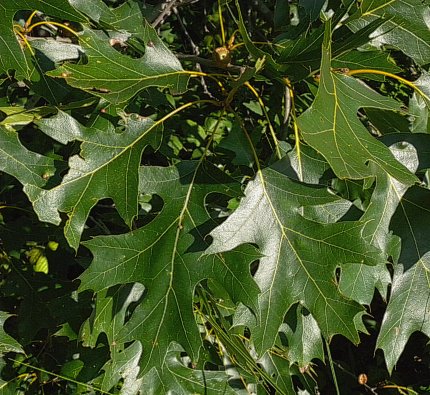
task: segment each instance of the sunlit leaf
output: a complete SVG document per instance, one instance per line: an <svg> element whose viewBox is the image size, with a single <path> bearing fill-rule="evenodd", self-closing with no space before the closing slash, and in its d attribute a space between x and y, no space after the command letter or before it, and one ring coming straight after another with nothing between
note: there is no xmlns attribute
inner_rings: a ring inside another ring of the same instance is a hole
<svg viewBox="0 0 430 395"><path fill-rule="evenodd" d="M361 234L363 223L357 222L323 224L306 219L300 213L300 208L332 202L340 199L323 188L304 185L291 181L281 173L267 168L257 178L249 184L238 209L221 225L211 232L214 241L207 251L208 254L230 250L244 243L255 243L263 254L255 278L261 290L257 300L258 308L255 321L250 322L252 336L258 352L262 353L272 346L285 314L294 303L300 303L310 311L316 320L323 335L328 338L340 333L357 343L358 336L354 320L363 313L362 308L355 302L346 298L339 290L335 274L336 268L346 264L362 263L375 264L381 259L380 253L365 242Z"/></svg>
<svg viewBox="0 0 430 395"><path fill-rule="evenodd" d="M426 230L430 219L430 190L414 186L404 196L392 220L390 227L395 235L401 238L401 250L398 263L394 265L394 277L389 301L376 346L384 351L385 359L390 373L398 360L409 338L414 332L419 331L430 337L430 311L429 307L430 293L430 238Z"/></svg>
<svg viewBox="0 0 430 395"><path fill-rule="evenodd" d="M24 147L19 140L18 133L11 129L0 125L0 170L4 171L20 180L24 185L24 191L28 194L28 190L34 187L40 188L44 186L49 178L54 175L56 170L53 159L44 156L31 151ZM29 116L33 118L34 116L30 114ZM29 120L26 117L26 122Z"/></svg>
<svg viewBox="0 0 430 395"><path fill-rule="evenodd" d="M422 0L404 0L400 1L374 0L363 0L360 4L359 10L353 18L361 17L358 21L359 25L366 24L379 18L384 19L384 24L372 34L373 44L379 47L383 45L388 45L396 47L412 58L416 62L421 65L426 64L430 62L430 49L429 10L428 6Z"/></svg>
<svg viewBox="0 0 430 395"><path fill-rule="evenodd" d="M169 50L146 20L141 30L142 44L145 52L142 57L134 59L115 50L110 43L110 37L103 32L85 29L81 36L80 41L86 57L86 64L65 64L54 71L48 73L50 76L64 78L71 86L79 88L116 104L124 103L135 95L142 89L153 86L169 88L176 92L185 91L190 75L184 72L179 61Z"/></svg>

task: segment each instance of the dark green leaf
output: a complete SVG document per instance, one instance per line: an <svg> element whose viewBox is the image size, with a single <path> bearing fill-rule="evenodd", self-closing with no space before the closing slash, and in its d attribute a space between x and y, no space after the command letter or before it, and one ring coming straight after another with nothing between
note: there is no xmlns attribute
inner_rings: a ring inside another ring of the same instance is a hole
<svg viewBox="0 0 430 395"><path fill-rule="evenodd" d="M394 62L389 59L385 53L378 52L374 51L362 51L354 50L356 51L351 51L336 57L332 61L332 67L337 68L345 68L353 70L358 69L370 69L383 71L395 74L400 72L402 69L395 65Z"/></svg>
<svg viewBox="0 0 430 395"><path fill-rule="evenodd" d="M430 32L428 26L428 6L424 5L421 0L407 0L397 1L375 0L362 0L358 13L352 17L359 18L357 25L367 24L381 17L384 21L383 25L372 34L373 42L376 46L389 45L399 49L409 56L421 66L430 62Z"/></svg>
<svg viewBox="0 0 430 395"><path fill-rule="evenodd" d="M145 285L145 294L129 321L122 328L114 340L118 344L136 340L142 342L143 352L141 366L143 374L155 367L160 375L169 345L173 340L183 346L193 362L198 361L201 339L193 314L192 306L194 289L198 282L206 278L222 283L235 302L241 301L253 308L258 289L250 274L249 264L260 257L252 247L242 247L230 253L201 257L201 252L206 246L203 238L215 224L209 218L204 205L206 194L216 192L229 195L235 192L240 193L235 182L213 167L191 162L187 162L171 168L147 167L140 170L140 188L144 193L157 194L163 198L165 204L160 214L147 226L124 235L99 237L84 243L94 254L95 259L89 268L81 277L81 289L93 289L103 298L102 291L117 284L136 282Z"/></svg>
<svg viewBox="0 0 430 395"><path fill-rule="evenodd" d="M357 117L357 111L364 107L372 107L390 110L400 110L400 104L389 98L380 95L371 89L359 80L331 71L331 49L329 23L327 25L321 69L320 83L317 95L313 104L305 113L298 118L299 127L306 142L323 155L338 177L343 178L361 179L373 175L371 168L366 165L369 161L376 164L402 183L410 185L417 181L416 177L402 165L396 161L388 148L371 136Z"/></svg>
<svg viewBox="0 0 430 395"><path fill-rule="evenodd" d="M370 248L361 236L362 224L357 222L322 224L308 220L300 215L300 208L334 202L339 198L327 192L326 188L313 187L293 182L283 175L271 169L265 169L257 178L249 184L238 209L221 225L211 232L214 241L206 253L213 253L231 250L242 243L256 243L263 255L255 279L262 292L256 302L259 306L255 321L249 323L257 352L262 354L273 345L276 335L286 313L293 304L299 302L309 310L315 318L323 335L329 338L339 332L353 341L358 342L358 336L354 321L363 311L359 305L343 296L339 291L335 275L336 268L347 263L357 263L375 264L382 258L375 248Z"/></svg>
<svg viewBox="0 0 430 395"><path fill-rule="evenodd" d="M125 102L133 97L141 90L152 86L167 87L176 92L181 92L186 89L190 73L185 73L179 61L169 50L148 22L143 23L141 37L145 52L141 58L135 59L120 53L110 45L110 38L104 32L85 29L79 38L87 59L87 64L65 64L56 70L48 73L50 76L63 78L72 86L79 88L97 96L103 97L111 103L120 104Z"/></svg>
<svg viewBox="0 0 430 395"><path fill-rule="evenodd" d="M370 128L374 130L378 134L385 136L394 133L404 133L408 132L410 123L408 119L405 115L400 113L387 110L383 110L374 108L366 108L365 111L367 117L370 123Z"/></svg>
<svg viewBox="0 0 430 395"><path fill-rule="evenodd" d="M23 353L21 346L14 338L7 334L4 330L4 323L11 315L5 312L0 311L0 356L8 352Z"/></svg>

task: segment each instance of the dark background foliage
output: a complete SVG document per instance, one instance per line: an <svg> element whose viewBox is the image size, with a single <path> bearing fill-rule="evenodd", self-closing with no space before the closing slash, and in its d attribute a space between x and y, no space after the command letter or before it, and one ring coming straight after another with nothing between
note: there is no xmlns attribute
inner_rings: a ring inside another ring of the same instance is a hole
<svg viewBox="0 0 430 395"><path fill-rule="evenodd" d="M430 10L428 1L278 0L65 1L5 0L0 7L0 392L6 394L250 394L418 394L430 392L430 301L429 177L430 34L427 23Z"/></svg>

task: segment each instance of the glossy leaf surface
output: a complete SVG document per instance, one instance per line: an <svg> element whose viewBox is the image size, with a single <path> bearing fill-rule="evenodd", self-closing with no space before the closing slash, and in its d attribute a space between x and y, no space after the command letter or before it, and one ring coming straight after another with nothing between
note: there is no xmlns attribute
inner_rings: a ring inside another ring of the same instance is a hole
<svg viewBox="0 0 430 395"><path fill-rule="evenodd" d="M263 255L255 278L261 290L257 300L258 310L255 323L249 323L258 353L262 353L272 346L280 325L286 312L293 304L298 302L308 309L315 318L324 336L330 338L338 332L354 341L358 341L358 336L354 320L363 313L361 307L340 293L335 276L336 268L348 263L353 264L365 263L374 265L382 258L376 248L368 247L361 235L363 224L359 222L324 224L308 220L300 215L300 208L336 201L337 197L329 193L323 188L317 188L293 182L281 173L267 169L249 184L239 207L223 224L210 233L215 240L206 252L210 254L230 250L244 243L256 243Z"/></svg>

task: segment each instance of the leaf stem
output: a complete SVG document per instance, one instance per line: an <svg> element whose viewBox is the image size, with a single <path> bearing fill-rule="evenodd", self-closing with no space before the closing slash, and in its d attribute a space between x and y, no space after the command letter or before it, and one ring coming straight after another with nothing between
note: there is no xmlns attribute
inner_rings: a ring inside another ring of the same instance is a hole
<svg viewBox="0 0 430 395"><path fill-rule="evenodd" d="M271 122L263 101L259 94L253 86L247 81L244 84L254 95L257 99L267 121L270 132L275 145L275 148L278 159L282 159L282 155L279 146L278 140L275 131Z"/></svg>
<svg viewBox="0 0 430 395"><path fill-rule="evenodd" d="M332 374L334 386L335 386L336 392L337 395L341 395L337 380L337 377L335 372L333 360L331 354L329 345L327 340L325 340L325 342L330 368Z"/></svg>
<svg viewBox="0 0 430 395"><path fill-rule="evenodd" d="M380 388L391 388L400 390L404 390L408 392L408 394L413 395L420 395L417 392L409 388L403 386L393 385L384 385L384 386Z"/></svg>
<svg viewBox="0 0 430 395"><path fill-rule="evenodd" d="M226 78L227 76L223 74L207 73L199 71L191 71L185 70L184 73L190 75L190 77L206 77L211 79L214 80L224 93L225 89L221 81L217 78L215 77L219 77Z"/></svg>
<svg viewBox="0 0 430 395"><path fill-rule="evenodd" d="M27 29L26 28L26 33L30 33L35 27L43 25L52 25L60 27L68 31L74 35L79 38L79 37L78 33L74 31L74 30L62 23L57 22L53 21L41 21L33 24Z"/></svg>
<svg viewBox="0 0 430 395"><path fill-rule="evenodd" d="M235 117L238 121L242 130L245 135L246 139L247 139L254 158L257 169L257 172L260 174L261 180L264 186L264 179L261 175L262 168L261 167L257 153L251 138L247 130L243 121L239 115L234 110L230 109L233 113Z"/></svg>
<svg viewBox="0 0 430 395"><path fill-rule="evenodd" d="M14 32L20 37L24 44L23 47L28 47L30 52L32 56L35 56L35 53L25 35L20 30L22 30L22 27L18 25L14 25ZM19 27L19 30L17 30L16 27Z"/></svg>
<svg viewBox="0 0 430 395"><path fill-rule="evenodd" d="M112 393L108 392L105 391L99 388L83 382L80 382L71 378L54 373L48 371L26 363L21 361L10 358L7 358L14 362L19 364L33 369L46 374L71 382L75 384L81 385L91 390L95 390L98 391L103 394L108 395L112 395Z"/></svg>
<svg viewBox="0 0 430 395"><path fill-rule="evenodd" d="M278 47L282 49L286 47L280 44L268 42L260 41L251 41L253 40L249 41L254 45L259 45L263 46L266 45L273 47ZM232 46L231 45L230 51L232 51L239 47L246 45L246 43L245 42L242 42L235 44Z"/></svg>
<svg viewBox="0 0 430 395"><path fill-rule="evenodd" d="M259 366L246 348L240 335L231 334L224 318L220 313L212 296L200 285L196 290L202 304L198 311L199 315L208 322L214 331L214 335L220 346L219 353L226 351L229 358L234 365L242 369L248 373L259 379L268 387L272 386L280 395L284 395L285 393L266 371Z"/></svg>
<svg viewBox="0 0 430 395"><path fill-rule="evenodd" d="M424 98L428 101L430 101L430 97L425 94L421 89L412 82L406 79L394 74L387 72L379 70L371 69L359 69L355 70L349 70L346 74L350 76L358 74L374 74L381 75L395 79L412 88L413 89Z"/></svg>
<svg viewBox="0 0 430 395"><path fill-rule="evenodd" d="M303 182L303 175L302 160L301 153L300 138L300 134L297 122L295 104L295 98L293 89L291 84L288 78L284 78L284 82L289 93L289 97L291 104L291 117L292 119L295 138L295 148L297 153L298 167L298 176L300 181Z"/></svg>
<svg viewBox="0 0 430 395"><path fill-rule="evenodd" d="M25 23L24 28L27 32L27 29L31 24L33 18L37 13L39 11L35 10L31 13L31 15L30 16Z"/></svg>
<svg viewBox="0 0 430 395"><path fill-rule="evenodd" d="M29 213L32 213L32 211L25 209L22 208L17 206L1 205L0 206L0 210L5 209L14 209L22 211Z"/></svg>
<svg viewBox="0 0 430 395"><path fill-rule="evenodd" d="M221 33L222 41L222 45L225 45L226 43L225 33L223 19L222 11L221 6L220 0L218 0L218 12L219 16Z"/></svg>

